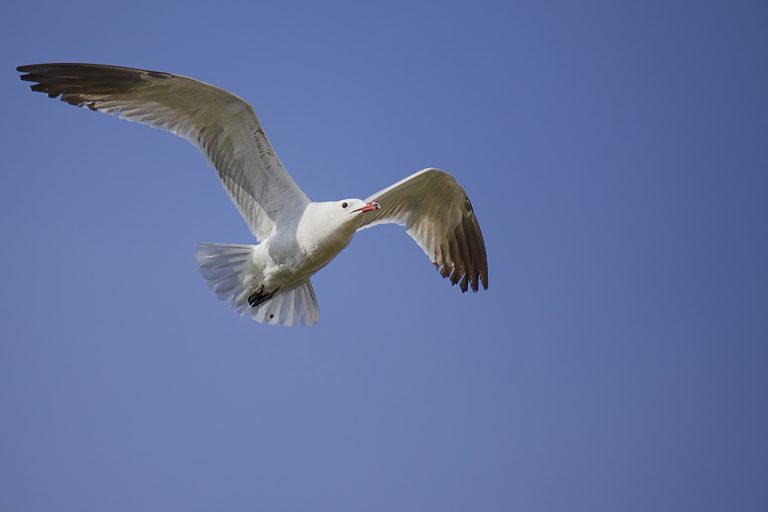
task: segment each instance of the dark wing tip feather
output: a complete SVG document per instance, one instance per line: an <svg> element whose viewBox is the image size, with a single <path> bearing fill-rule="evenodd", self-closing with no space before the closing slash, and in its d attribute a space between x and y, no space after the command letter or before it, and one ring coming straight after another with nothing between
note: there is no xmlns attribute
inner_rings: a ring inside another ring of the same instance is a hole
<svg viewBox="0 0 768 512"><path fill-rule="evenodd" d="M165 72L120 66L99 64L81 63L42 63L40 64L34 64L18 66L16 70L21 73L38 74L56 74L73 77L81 74L86 75L106 75L110 74L127 76L146 75L156 78L174 78L173 74ZM69 73L74 73L74 75L69 75Z"/></svg>
<svg viewBox="0 0 768 512"><path fill-rule="evenodd" d="M73 63L50 63L18 66L16 69L22 74L19 79L30 82L36 82L30 87L33 91L46 93L49 97L54 98L60 96L63 101L75 105L87 104L95 96L114 95L128 92L148 78L162 79L173 78L172 74L156 71L108 65Z"/></svg>
<svg viewBox="0 0 768 512"><path fill-rule="evenodd" d="M435 262L442 277L446 278L450 277L452 285L459 284L463 294L471 287L472 291L477 292L481 283L484 289L488 289L488 271L486 250L482 234L476 217L467 198L467 210L463 213L461 222L454 229L441 252L440 259Z"/></svg>
<svg viewBox="0 0 768 512"><path fill-rule="evenodd" d="M484 289L488 289L488 274L487 253L482 233L476 216L470 206L469 215L464 217L462 223L466 234L471 255L475 263L476 273L472 283L474 292L478 290L478 277Z"/></svg>

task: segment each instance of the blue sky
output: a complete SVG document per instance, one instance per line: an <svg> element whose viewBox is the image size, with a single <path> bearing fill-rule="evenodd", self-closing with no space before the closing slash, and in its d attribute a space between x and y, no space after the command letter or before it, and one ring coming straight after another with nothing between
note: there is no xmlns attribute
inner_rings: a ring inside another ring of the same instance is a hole
<svg viewBox="0 0 768 512"><path fill-rule="evenodd" d="M11 511L323 510L422 511L765 510L767 506L768 276L767 204L768 180L768 11L762 2L671 2L337 3L266 2L175 4L44 1L3 6L0 27L3 163L0 179L0 228L3 233L0 343L0 509ZM172 135L47 100L17 80L16 65L52 61L82 61L142 67L185 74L229 89L252 103L283 163L313 200L364 197L423 167L436 166L455 174L471 196L488 248L490 290L464 297L433 270L419 248L399 228L388 226L360 233L347 250L314 278L322 320L311 329L266 327L228 312L197 274L193 257L196 241L248 243L251 237L205 162L193 147Z"/></svg>

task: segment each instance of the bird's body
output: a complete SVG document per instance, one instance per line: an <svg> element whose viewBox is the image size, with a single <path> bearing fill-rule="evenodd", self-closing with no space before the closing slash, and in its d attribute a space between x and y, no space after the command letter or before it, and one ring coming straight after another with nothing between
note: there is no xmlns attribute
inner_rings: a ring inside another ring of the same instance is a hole
<svg viewBox="0 0 768 512"><path fill-rule="evenodd" d="M279 290L289 290L305 283L309 278L326 265L350 243L358 227L353 219L335 229L330 229L336 226L324 215L331 206L338 207L332 203L320 203L310 202L297 218L284 229L276 232L259 244L246 246L250 248L251 256L248 272L253 276L252 280L254 284L270 293ZM202 255L198 258L202 268L206 268L206 259ZM218 244L201 244L202 247L216 247Z"/></svg>
<svg viewBox="0 0 768 512"><path fill-rule="evenodd" d="M480 282L487 289L487 260L482 235L469 199L453 177L435 168L425 169L363 200L355 199L313 203L294 182L275 155L253 110L245 101L225 91L192 79L162 72L91 64L41 64L19 67L24 80L36 82L32 89L74 104L171 131L197 145L214 166L230 196L259 243L254 245L200 243L197 256L199 268L214 293L240 314L250 313L256 321L274 324L291 325L298 321L310 326L320 319L310 278L338 255L351 241L357 231L380 223L403 224L441 273L463 289L477 291Z"/></svg>

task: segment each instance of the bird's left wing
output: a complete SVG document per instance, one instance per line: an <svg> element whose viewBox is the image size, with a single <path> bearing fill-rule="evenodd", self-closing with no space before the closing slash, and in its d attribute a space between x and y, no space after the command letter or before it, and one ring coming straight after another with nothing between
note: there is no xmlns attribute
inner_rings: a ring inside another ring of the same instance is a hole
<svg viewBox="0 0 768 512"><path fill-rule="evenodd" d="M22 80L33 82L32 90L46 93L52 98L59 96L65 102L169 131L190 141L201 150L216 169L228 193L256 238L263 241L279 228L281 221L289 222L305 207L309 200L286 171L275 154L251 106L240 98L224 90L188 77L162 72L108 65L56 63L20 66L16 69L24 74Z"/></svg>
<svg viewBox="0 0 768 512"><path fill-rule="evenodd" d="M444 278L449 276L452 284L459 284L463 293L470 287L477 292L480 282L486 290L488 286L488 271L486 250L481 231L470 201L464 190L451 175L434 168L422 170L367 198L366 202L375 201L380 204L380 209L359 216L361 223L358 229L364 229L377 224L388 223L403 225L409 234L425 252Z"/></svg>

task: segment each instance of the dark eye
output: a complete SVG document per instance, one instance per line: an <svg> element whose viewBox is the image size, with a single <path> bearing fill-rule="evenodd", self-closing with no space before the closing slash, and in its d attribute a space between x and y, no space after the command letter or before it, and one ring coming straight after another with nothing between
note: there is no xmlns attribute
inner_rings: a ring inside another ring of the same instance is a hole
<svg viewBox="0 0 768 512"><path fill-rule="evenodd" d="M347 202L343 202L341 206L343 207L341 208L346 208L348 207L348 203Z"/></svg>

